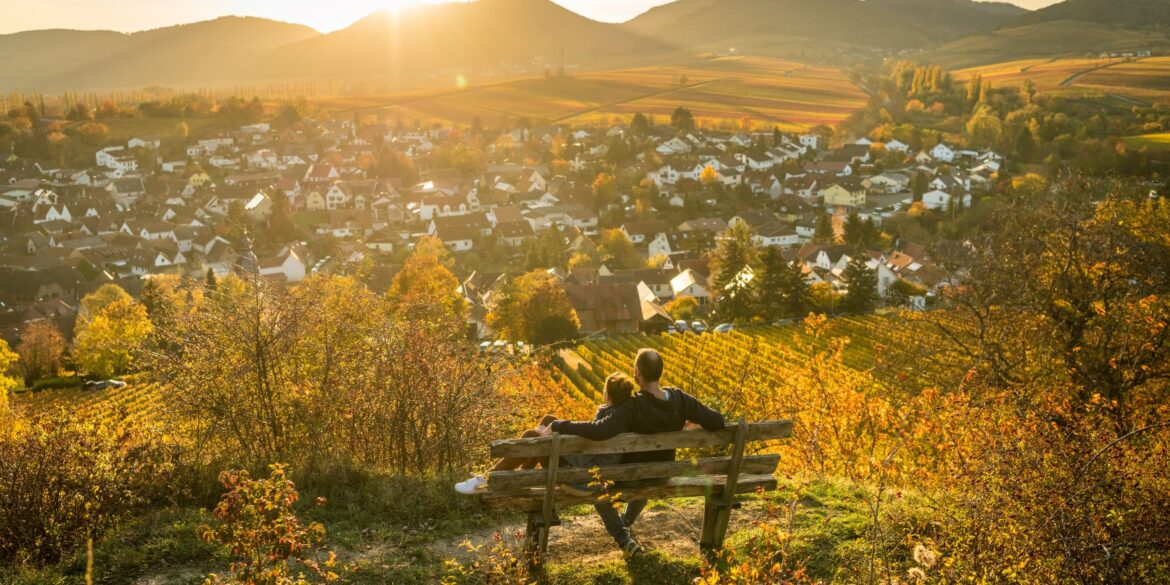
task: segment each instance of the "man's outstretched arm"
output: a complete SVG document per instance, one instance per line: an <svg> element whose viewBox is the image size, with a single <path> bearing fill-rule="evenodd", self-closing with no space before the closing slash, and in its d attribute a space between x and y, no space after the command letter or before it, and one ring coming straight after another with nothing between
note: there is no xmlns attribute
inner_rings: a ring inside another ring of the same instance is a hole
<svg viewBox="0 0 1170 585"><path fill-rule="evenodd" d="M725 420L722 414L710 408L703 404L697 399L689 395L684 393L683 398L684 413L688 422L697 424L707 431L718 431L725 428Z"/></svg>

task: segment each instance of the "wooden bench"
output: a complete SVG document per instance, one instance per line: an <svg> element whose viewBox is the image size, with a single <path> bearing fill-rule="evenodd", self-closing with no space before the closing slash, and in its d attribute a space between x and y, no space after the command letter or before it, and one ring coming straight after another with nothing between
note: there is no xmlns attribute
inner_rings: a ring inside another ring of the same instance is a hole
<svg viewBox="0 0 1170 585"><path fill-rule="evenodd" d="M704 518L700 545L706 554L722 548L731 509L739 507L735 495L777 489L774 473L780 458L776 455L743 455L747 443L789 438L792 430L791 421L769 421L750 424L742 421L717 432L710 432L699 429L657 434L623 434L605 441L593 441L579 437L554 434L549 437L496 441L491 444L491 457L549 457L548 469L492 472L488 477L488 488L481 497L484 504L492 509L524 512L528 514L526 552L534 562L539 562L547 550L549 528L560 524L556 511L558 507L599 501L605 494L574 496L557 490L555 486L567 484L589 484L597 479L591 469L568 467L559 464L561 456L575 454L617 454L674 449L731 447L729 456L711 457L695 460L607 465L594 468L602 481L618 483L611 491L617 493L616 501L705 496Z"/></svg>

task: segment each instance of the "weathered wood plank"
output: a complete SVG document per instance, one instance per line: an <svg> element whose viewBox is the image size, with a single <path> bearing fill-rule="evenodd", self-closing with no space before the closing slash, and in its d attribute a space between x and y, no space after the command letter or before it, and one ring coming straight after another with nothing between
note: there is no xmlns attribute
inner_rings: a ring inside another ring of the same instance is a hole
<svg viewBox="0 0 1170 585"><path fill-rule="evenodd" d="M732 461L730 457L715 457L691 461L658 462L611 465L597 467L603 480L618 482L643 479L656 479L702 475L726 475ZM489 489L493 494L505 495L516 490L544 485L548 474L544 469L533 470L492 472L489 476ZM773 473L781 457L773 455L744 456L742 463L741 472L748 475L763 475ZM559 467L557 475L557 484L573 483L587 484L595 479L589 468Z"/></svg>
<svg viewBox="0 0 1170 585"><path fill-rule="evenodd" d="M548 522L553 516L555 512L555 506L556 488L560 455L561 435L554 435L552 439L544 498L542 504L542 518L546 521L540 529L539 537L538 562L547 552L547 546L549 534Z"/></svg>
<svg viewBox="0 0 1170 585"><path fill-rule="evenodd" d="M658 484L620 490L619 502L638 498L657 499L711 495L721 493L726 482L726 476L702 476L689 478L674 478ZM538 511L543 507L543 489L532 489L528 495L496 495L489 493L480 497L485 506L491 509L530 512ZM759 489L768 491L777 489L777 480L771 475L740 476L736 489L737 493L753 493ZM567 494L559 494L556 503L558 507L576 504L597 502L598 495L593 495L580 497Z"/></svg>
<svg viewBox="0 0 1170 585"><path fill-rule="evenodd" d="M576 454L623 453L651 451L671 449L713 447L733 444L736 428L732 426L716 432L711 432L699 429L653 434L624 433L606 441L594 441L574 436L563 436L560 446L561 455ZM491 446L491 456L495 458L510 457L547 457L550 451L551 437L494 441ZM783 439L791 437L792 421L766 421L749 424L747 442Z"/></svg>

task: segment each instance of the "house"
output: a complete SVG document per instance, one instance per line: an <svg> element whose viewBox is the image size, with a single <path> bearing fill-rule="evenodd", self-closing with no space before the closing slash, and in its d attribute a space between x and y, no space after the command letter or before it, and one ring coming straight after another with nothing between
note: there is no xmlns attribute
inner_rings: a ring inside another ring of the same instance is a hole
<svg viewBox="0 0 1170 585"><path fill-rule="evenodd" d="M884 144L887 152L905 154L909 152L909 145L896 139L894 139Z"/></svg>
<svg viewBox="0 0 1170 585"><path fill-rule="evenodd" d="M923 204L929 209L939 211L950 211L954 205L959 209L969 208L972 203L972 197L970 193L962 192L956 195L938 189L925 193L922 198Z"/></svg>
<svg viewBox="0 0 1170 585"><path fill-rule="evenodd" d="M706 285L706 279L701 276L691 268L686 268L673 278L670 281L672 292L674 298L685 296L693 297L698 301L700 305L705 305L710 297L710 293Z"/></svg>
<svg viewBox="0 0 1170 585"><path fill-rule="evenodd" d="M953 163L957 155L956 150L946 143L944 142L938 144L929 151L929 154L934 160L946 163Z"/></svg>
<svg viewBox="0 0 1170 585"><path fill-rule="evenodd" d="M526 221L521 220L497 224L493 231L507 244L514 247L519 246L524 242L535 236L531 224Z"/></svg>
<svg viewBox="0 0 1170 585"><path fill-rule="evenodd" d="M830 161L826 160L809 163L805 168L806 172L815 173L828 174L843 177L853 176L854 171L851 164L845 161Z"/></svg>
<svg viewBox="0 0 1170 585"><path fill-rule="evenodd" d="M463 252L472 250L476 239L480 237L478 231L470 225L464 224L443 224L436 226L435 236L450 250L454 252Z"/></svg>
<svg viewBox="0 0 1170 585"><path fill-rule="evenodd" d="M727 223L729 228L735 228L741 224L745 225L753 231L763 226L776 222L778 218L773 212L763 209L759 209L742 212L731 218Z"/></svg>
<svg viewBox="0 0 1170 585"><path fill-rule="evenodd" d="M341 178L339 171L333 165L325 164L314 164L309 166L302 180L305 183L319 184L326 183L330 183Z"/></svg>
<svg viewBox="0 0 1170 585"><path fill-rule="evenodd" d="M161 145L161 140L153 137L134 137L129 139L127 144L128 148L141 148L153 150L158 150Z"/></svg>
<svg viewBox="0 0 1170 585"><path fill-rule="evenodd" d="M797 233L795 224L783 222L773 222L756 229L752 236L752 240L755 245L761 247L788 247L800 245L804 240Z"/></svg>
<svg viewBox="0 0 1170 585"><path fill-rule="evenodd" d="M112 180L106 188L115 202L125 208L132 207L137 200L147 192L143 180L139 177L129 177Z"/></svg>
<svg viewBox="0 0 1170 585"><path fill-rule="evenodd" d="M902 173L890 172L886 172L881 174L865 178L861 183L865 188L873 191L891 194L903 192L909 188L910 182L910 177Z"/></svg>
<svg viewBox="0 0 1170 585"><path fill-rule="evenodd" d="M824 206L843 207L857 207L864 206L866 202L867 191L860 181L838 181L819 192L824 201Z"/></svg>
<svg viewBox="0 0 1170 585"><path fill-rule="evenodd" d="M819 150L820 139L819 135L813 134L805 134L798 137L798 139L800 144L805 147L814 150Z"/></svg>
<svg viewBox="0 0 1170 585"><path fill-rule="evenodd" d="M95 159L98 166L125 173L136 171L138 166L137 159L134 155L121 146L112 146L101 149L95 153Z"/></svg>
<svg viewBox="0 0 1170 585"><path fill-rule="evenodd" d="M255 195L244 204L244 210L250 219L257 221L262 221L267 220L272 213L274 204L271 198L265 192L260 192Z"/></svg>
<svg viewBox="0 0 1170 585"><path fill-rule="evenodd" d="M659 235L667 233L670 229L669 224L662 220L652 220L648 221L636 221L624 223L620 228L634 245L639 245L646 244Z"/></svg>
<svg viewBox="0 0 1170 585"><path fill-rule="evenodd" d="M565 284L565 291L581 323L581 330L585 332L604 332L610 334L637 333L643 320L642 301L639 297L637 285L630 283L619 284Z"/></svg>
<svg viewBox="0 0 1170 585"><path fill-rule="evenodd" d="M292 247L287 247L275 256L258 260L257 265L260 275L268 277L279 276L283 281L291 283L299 282L306 277L308 267L304 259Z"/></svg>

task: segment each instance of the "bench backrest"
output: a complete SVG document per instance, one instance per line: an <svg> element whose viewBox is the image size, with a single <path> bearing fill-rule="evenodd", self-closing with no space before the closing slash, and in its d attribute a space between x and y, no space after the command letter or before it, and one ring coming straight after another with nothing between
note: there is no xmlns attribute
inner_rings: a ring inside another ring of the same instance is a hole
<svg viewBox="0 0 1170 585"><path fill-rule="evenodd" d="M700 429L693 429L674 432L651 434L624 433L606 441L595 441L574 436L560 436L559 441L559 455L576 454L617 454L674 449L717 447L731 445L735 442L736 426L732 425L720 431L711 432ZM547 457L552 451L553 437L533 438L493 441L490 453L493 458L514 457ZM791 436L792 421L766 421L747 424L747 442L783 439Z"/></svg>

